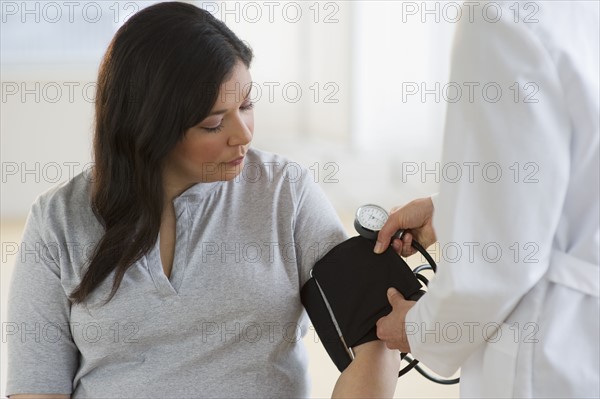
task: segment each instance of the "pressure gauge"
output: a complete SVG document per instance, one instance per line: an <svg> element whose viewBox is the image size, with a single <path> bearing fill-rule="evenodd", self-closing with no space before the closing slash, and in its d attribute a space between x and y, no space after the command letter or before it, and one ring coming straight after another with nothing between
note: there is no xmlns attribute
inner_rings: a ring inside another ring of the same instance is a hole
<svg viewBox="0 0 600 399"><path fill-rule="evenodd" d="M378 233L385 223L389 215L388 215L387 211L379 206L371 204L367 204L358 208L354 223L355 228L360 235L366 238L374 240L377 238Z"/></svg>
<svg viewBox="0 0 600 399"><path fill-rule="evenodd" d="M371 204L360 206L356 213L354 224L355 228L360 235L368 239L375 240L377 239L378 233L384 225L389 216L386 210L379 206ZM395 234L393 238L397 238L401 236L403 232L402 229Z"/></svg>

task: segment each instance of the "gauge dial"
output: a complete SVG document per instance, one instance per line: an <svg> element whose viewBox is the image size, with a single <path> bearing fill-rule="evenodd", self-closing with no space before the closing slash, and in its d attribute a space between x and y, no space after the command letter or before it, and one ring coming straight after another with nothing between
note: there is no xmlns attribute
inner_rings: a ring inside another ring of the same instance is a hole
<svg viewBox="0 0 600 399"><path fill-rule="evenodd" d="M387 212L382 208L376 205L369 204L362 206L357 210L356 219L360 226L366 229L373 231L378 231L382 228L389 216Z"/></svg>

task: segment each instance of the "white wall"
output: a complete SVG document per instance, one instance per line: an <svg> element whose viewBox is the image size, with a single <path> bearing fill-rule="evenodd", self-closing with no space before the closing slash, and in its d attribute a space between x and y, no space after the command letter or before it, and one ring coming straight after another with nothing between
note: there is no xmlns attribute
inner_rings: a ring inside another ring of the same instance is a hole
<svg viewBox="0 0 600 399"><path fill-rule="evenodd" d="M1 57L2 92L0 117L2 175L1 218L23 218L37 194L81 171L91 160L91 139L93 111L94 84L100 59L119 24L115 22L116 15L108 2L65 2L44 1L23 2L3 1L0 8L2 14Z"/></svg>
<svg viewBox="0 0 600 399"><path fill-rule="evenodd" d="M142 8L154 2L132 2L119 4L110 2L88 2L73 9L61 7L62 18L58 18L53 5L61 2L30 2L24 8L20 2L12 2L10 7L3 4L2 45L2 115L0 128L2 133L2 175L1 212L2 218L23 218L37 194L89 167L91 148L94 84L100 59L114 32L132 10ZM292 141L327 138L342 146L351 134L350 122L351 90L350 45L351 3L326 3L332 6L293 2L281 3L270 11L265 2L251 3L258 6L248 7L248 2L201 2L192 2L204 6L226 22L241 38L249 43L256 53L251 73L261 97L256 97L256 143L262 148L276 150ZM101 4L101 18L95 23L87 22L96 15L95 6L86 8L85 4ZM328 15L338 21L329 24ZM69 18L72 11L73 23Z"/></svg>
<svg viewBox="0 0 600 399"><path fill-rule="evenodd" d="M439 155L444 102L422 101L419 94L402 98L406 84L430 87L445 80L452 24L423 23L415 16L406 17L405 6L399 1L313 2L275 2L275 6L260 2L195 2L212 11L253 47L255 56L252 72L255 84L262 90L257 102L255 144L263 149L280 152L313 167L316 177L335 201L342 199L340 213L348 213L362 202L377 202L387 206L435 191L436 185L432 178L425 182L403 179L402 169L406 162L435 161ZM73 23L69 21L69 8L62 7L62 18L52 24L57 12L47 4L62 4L45 1L26 6L30 13L24 13L21 2L15 2L17 10L3 4L2 45L2 106L0 119L2 170L1 217L22 218L37 194L89 166L91 149L94 84L100 58L112 35L128 14L152 2L120 3L102 2L102 18L96 23L85 22L95 17L95 7L86 7L86 2L73 10ZM302 15L296 18L298 7Z"/></svg>

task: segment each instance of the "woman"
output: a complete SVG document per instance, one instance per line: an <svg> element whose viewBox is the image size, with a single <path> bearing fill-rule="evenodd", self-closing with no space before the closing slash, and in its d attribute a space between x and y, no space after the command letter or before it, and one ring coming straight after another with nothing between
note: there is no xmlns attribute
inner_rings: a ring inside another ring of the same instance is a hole
<svg viewBox="0 0 600 399"><path fill-rule="evenodd" d="M250 149L253 132L250 73L251 50L211 14L186 3L154 4L135 15L117 32L101 64L98 81L94 146L95 169L90 179L84 173L38 197L30 212L11 287L8 320L28 331L38 328L41 334L10 337L7 393L12 398L35 397L21 394L61 397L238 397L307 396L306 354L300 339L308 330L298 292L317 259L346 236L328 200L308 176L281 157ZM398 355L378 341L356 347L356 359L339 379L333 395L392 395L399 365Z"/></svg>

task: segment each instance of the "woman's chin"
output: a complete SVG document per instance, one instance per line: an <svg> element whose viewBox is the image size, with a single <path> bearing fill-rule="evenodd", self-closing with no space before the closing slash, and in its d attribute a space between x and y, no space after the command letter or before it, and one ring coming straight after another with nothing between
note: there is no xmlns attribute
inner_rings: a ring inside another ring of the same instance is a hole
<svg viewBox="0 0 600 399"><path fill-rule="evenodd" d="M243 159L241 162L235 164L229 163L223 164L223 166L220 170L220 176L218 180L223 181L229 181L238 178L242 172L245 163Z"/></svg>

